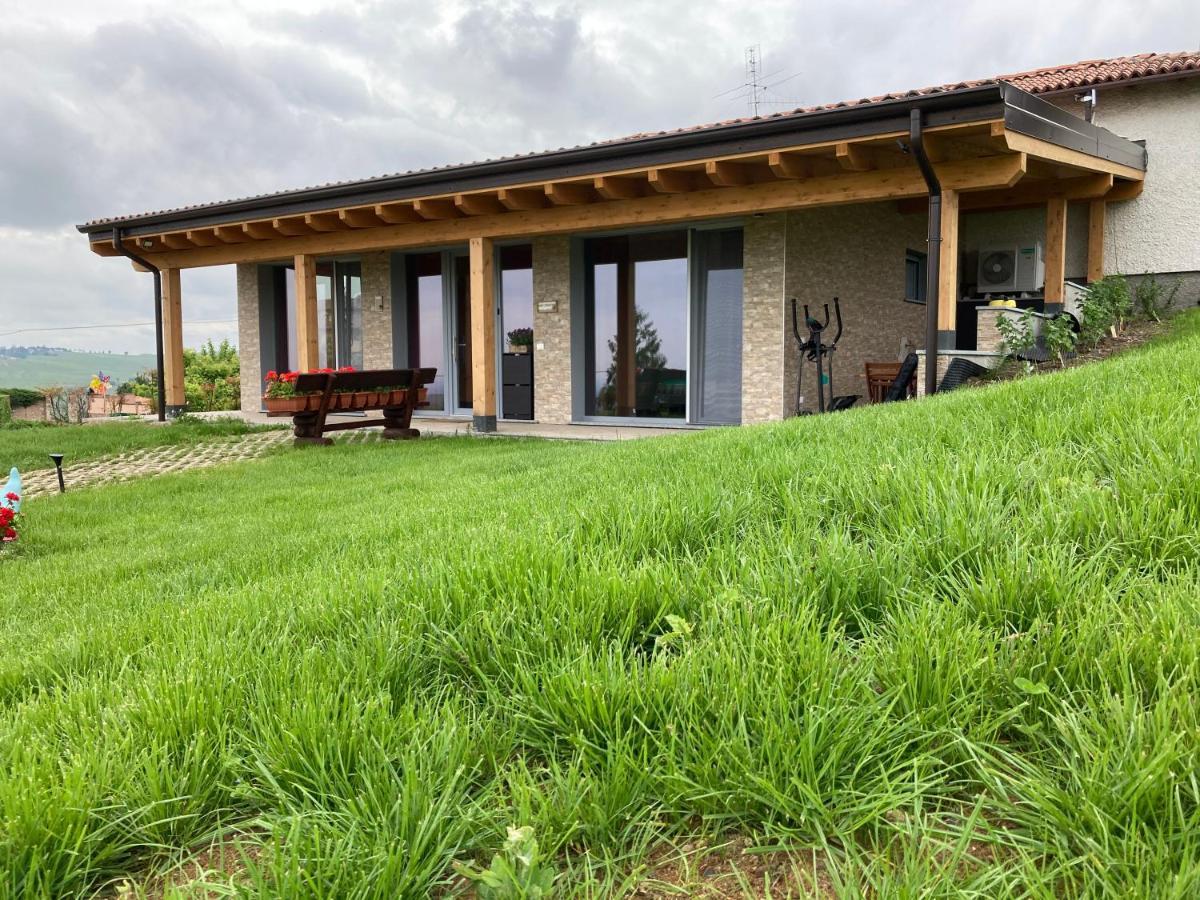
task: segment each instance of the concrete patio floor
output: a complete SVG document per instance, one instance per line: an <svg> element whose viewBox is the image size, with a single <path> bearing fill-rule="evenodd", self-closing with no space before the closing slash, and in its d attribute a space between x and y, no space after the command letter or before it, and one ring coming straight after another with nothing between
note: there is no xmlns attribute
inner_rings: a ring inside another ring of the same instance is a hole
<svg viewBox="0 0 1200 900"><path fill-rule="evenodd" d="M581 424L555 425L524 421L503 420L498 423L496 432L488 434L487 437L534 437L547 439L609 441L685 434L701 430L694 426L664 427L635 425ZM474 434L470 419L466 417L421 416L413 417L412 426L423 434L434 435L463 435ZM206 418L235 416L253 424L289 425L291 421L286 417L268 417L265 413L235 411L216 413L201 413L196 415ZM327 419L331 423L352 421L363 416L330 414ZM378 416L373 412L370 417Z"/></svg>

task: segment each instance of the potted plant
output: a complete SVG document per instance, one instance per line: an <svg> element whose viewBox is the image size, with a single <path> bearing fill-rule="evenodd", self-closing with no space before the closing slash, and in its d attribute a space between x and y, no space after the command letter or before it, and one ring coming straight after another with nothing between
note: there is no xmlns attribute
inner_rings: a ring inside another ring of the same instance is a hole
<svg viewBox="0 0 1200 900"><path fill-rule="evenodd" d="M287 371L280 373L271 371L266 374L267 387L263 398L264 404L270 413L283 414L302 412L315 408L315 400L317 395L310 392L300 393L296 392L295 383L301 373L294 371Z"/></svg>
<svg viewBox="0 0 1200 900"><path fill-rule="evenodd" d="M533 340L533 329L528 327L523 327L511 330L507 334L510 352L515 353L527 353L531 351Z"/></svg>

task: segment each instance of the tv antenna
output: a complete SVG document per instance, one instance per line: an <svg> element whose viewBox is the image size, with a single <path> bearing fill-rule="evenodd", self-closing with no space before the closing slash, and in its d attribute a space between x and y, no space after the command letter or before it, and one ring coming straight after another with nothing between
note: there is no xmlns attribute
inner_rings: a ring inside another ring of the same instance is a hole
<svg viewBox="0 0 1200 900"><path fill-rule="evenodd" d="M737 95L746 101L750 115L758 117L766 106L800 106L801 101L775 98L769 95L774 88L798 76L799 71L780 78L773 78L783 70L780 69L764 72L765 66L760 43L745 46L744 54L745 68L745 79L742 84L716 95L716 99L732 95Z"/></svg>

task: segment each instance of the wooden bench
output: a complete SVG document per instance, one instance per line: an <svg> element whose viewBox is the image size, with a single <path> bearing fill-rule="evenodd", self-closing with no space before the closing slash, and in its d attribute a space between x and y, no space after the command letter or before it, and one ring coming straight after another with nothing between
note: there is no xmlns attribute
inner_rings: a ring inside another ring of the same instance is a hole
<svg viewBox="0 0 1200 900"><path fill-rule="evenodd" d="M899 362L866 362L865 367L865 375L870 403L879 403L884 401L894 381L900 374L903 364ZM911 397L915 396L915 375L907 388L907 396Z"/></svg>
<svg viewBox="0 0 1200 900"><path fill-rule="evenodd" d="M291 413L269 413L269 415L292 415L296 445L307 444L329 445L333 441L323 435L327 432L353 429L383 425L383 438L391 440L418 438L420 432L411 426L411 417L415 410L428 404L423 400L425 386L435 380L436 368L371 370L344 372L305 373L296 378L295 387L297 394L312 394L320 396L313 409ZM383 417L331 423L326 422L329 413L342 413L381 410Z"/></svg>

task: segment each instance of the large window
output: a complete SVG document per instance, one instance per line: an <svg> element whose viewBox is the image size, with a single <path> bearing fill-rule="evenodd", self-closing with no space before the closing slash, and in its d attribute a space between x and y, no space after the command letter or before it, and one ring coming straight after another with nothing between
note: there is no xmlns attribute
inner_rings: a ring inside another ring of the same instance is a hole
<svg viewBox="0 0 1200 900"><path fill-rule="evenodd" d="M905 260L905 300L916 303L926 303L927 275L926 254L915 250L907 250Z"/></svg>
<svg viewBox="0 0 1200 900"><path fill-rule="evenodd" d="M585 355L586 415L683 419L686 414L688 383L688 314L689 296L686 231L672 231L590 239L585 243Z"/></svg>

